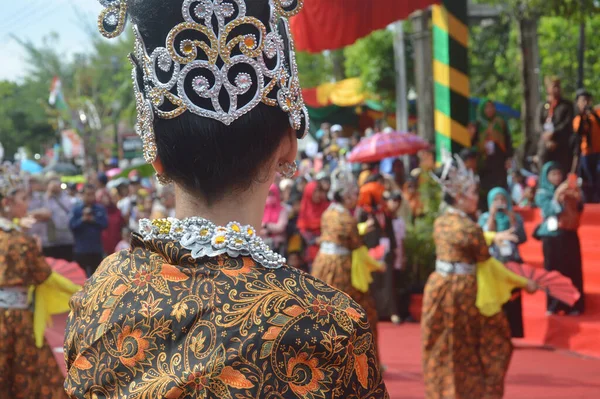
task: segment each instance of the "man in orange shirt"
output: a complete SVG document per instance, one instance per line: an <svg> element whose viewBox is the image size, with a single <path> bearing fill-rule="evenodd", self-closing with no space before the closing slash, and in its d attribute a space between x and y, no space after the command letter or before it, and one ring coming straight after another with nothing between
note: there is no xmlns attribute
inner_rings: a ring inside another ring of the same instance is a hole
<svg viewBox="0 0 600 399"><path fill-rule="evenodd" d="M577 90L576 99L577 110L579 114L573 119L573 129L579 142L581 158L580 167L580 173L586 181L590 189L589 194L590 202L600 202L600 117L596 111L592 107L592 95L584 89Z"/></svg>

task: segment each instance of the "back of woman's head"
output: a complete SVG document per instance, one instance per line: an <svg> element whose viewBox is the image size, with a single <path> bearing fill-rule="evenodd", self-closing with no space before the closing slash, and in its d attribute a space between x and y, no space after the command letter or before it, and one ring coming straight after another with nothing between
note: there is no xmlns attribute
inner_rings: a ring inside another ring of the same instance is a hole
<svg viewBox="0 0 600 399"><path fill-rule="evenodd" d="M126 0L127 11L139 39L133 59L137 76L137 85L146 102L151 102L153 117L152 126L156 148L156 156L163 169L161 173L195 196L200 197L210 205L228 193L246 191L254 182L267 179L266 169L276 162L274 156L283 139L294 131L304 131L307 121L299 108L303 107L301 96L295 102L286 97L295 71L291 68L287 81L283 78L284 68L295 63L291 56L288 34L281 21L272 17L273 7L270 0L224 1L221 8L208 9L201 1L165 0ZM283 40L269 55L271 41L264 35L273 31ZM186 21L195 22L181 29L174 29ZM260 23L251 22L243 16L256 18Z"/></svg>
<svg viewBox="0 0 600 399"><path fill-rule="evenodd" d="M228 127L218 122L187 113L173 120L156 120L155 128L158 156L162 163L166 175L192 193L201 195L209 203L214 202L230 191L243 191L249 188L255 180L262 178L261 171L271 159L289 127L288 115L278 109L261 104Z"/></svg>

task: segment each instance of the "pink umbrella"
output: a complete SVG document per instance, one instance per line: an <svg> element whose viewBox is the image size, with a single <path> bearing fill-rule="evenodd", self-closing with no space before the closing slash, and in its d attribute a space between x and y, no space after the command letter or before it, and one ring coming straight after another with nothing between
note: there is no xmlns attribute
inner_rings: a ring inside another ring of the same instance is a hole
<svg viewBox="0 0 600 399"><path fill-rule="evenodd" d="M425 140L415 134L400 132L391 132L387 133L379 133L367 138L363 138L359 144L351 151L348 160L354 163L368 163L380 161L386 158L415 154L422 150L430 148L430 144Z"/></svg>
<svg viewBox="0 0 600 399"><path fill-rule="evenodd" d="M106 172L106 176L109 178L112 178L117 175L121 173L123 171L119 168L115 168L111 169Z"/></svg>

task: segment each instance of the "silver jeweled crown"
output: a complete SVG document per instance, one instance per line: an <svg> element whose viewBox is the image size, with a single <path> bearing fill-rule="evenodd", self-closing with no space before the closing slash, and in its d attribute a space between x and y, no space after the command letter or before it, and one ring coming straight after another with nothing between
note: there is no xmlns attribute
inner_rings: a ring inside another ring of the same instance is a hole
<svg viewBox="0 0 600 399"><path fill-rule="evenodd" d="M135 50L132 58L134 87L138 116L136 131L144 141L144 157L149 164L156 159L156 148L153 127L154 114L162 119L173 119L188 111L200 116L217 120L228 126L261 103L279 107L290 116L290 125L298 132L299 139L308 131L308 112L304 104L299 82L293 42L290 31L288 19L300 12L304 0L267 0L270 8L270 18L267 24L255 17L247 15L246 0L182 0L182 22L173 27L165 39L165 46L155 48L149 55L137 27L133 27L135 35ZM127 17L127 0L99 0L105 8L99 16L98 25L101 32L105 37L116 37L123 31ZM224 92L229 99L223 102Z"/></svg>
<svg viewBox="0 0 600 399"><path fill-rule="evenodd" d="M16 190L25 187L25 183L21 176L17 167L7 162L0 165L0 199L7 196L11 194Z"/></svg>
<svg viewBox="0 0 600 399"><path fill-rule="evenodd" d="M449 152L445 151L442 154L442 158L443 168L441 176L439 177L432 173L430 175L441 187L444 193L448 194L454 198L460 193L464 193L468 189L473 186L479 184L479 180L478 176L474 174L472 170L468 169L460 156L456 155L452 156Z"/></svg>

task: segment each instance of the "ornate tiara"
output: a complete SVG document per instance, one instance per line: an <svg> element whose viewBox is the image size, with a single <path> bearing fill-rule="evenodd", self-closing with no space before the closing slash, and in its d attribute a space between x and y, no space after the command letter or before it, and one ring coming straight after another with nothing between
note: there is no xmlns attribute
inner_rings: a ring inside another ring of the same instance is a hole
<svg viewBox="0 0 600 399"><path fill-rule="evenodd" d="M0 165L0 198L6 197L12 194L16 190L24 186L24 182L19 173L18 169L13 165L7 162L3 163L5 164Z"/></svg>
<svg viewBox="0 0 600 399"><path fill-rule="evenodd" d="M333 201L335 194L339 193L342 197L346 195L353 192L358 192L358 187L355 179L349 166L342 161L338 166L331 174L331 187L328 195L329 199Z"/></svg>
<svg viewBox="0 0 600 399"><path fill-rule="evenodd" d="M478 184L479 180L478 176L474 174L472 170L467 169L461 157L457 155L452 156L449 152L445 151L442 155L443 167L441 176L439 177L432 173L431 176L441 187L444 193L446 193L455 198L460 193L464 192L470 187Z"/></svg>
<svg viewBox="0 0 600 399"><path fill-rule="evenodd" d="M182 0L182 22L173 27L165 39L165 46L155 48L149 55L137 26L133 27L135 38L135 49L132 57L134 88L138 117L136 128L144 143L144 158L151 163L156 159L156 148L153 127L154 114L162 119L173 119L188 111L200 116L213 119L229 125L261 103L271 106L277 106L290 115L290 125L298 132L298 138L302 138L308 130L308 113L303 100L299 82L293 42L290 32L288 18L300 12L304 0L267 0L270 7L270 18L267 24L255 17L247 15L246 0ZM116 37L123 31L127 17L127 4L125 0L99 0L105 8L99 16L98 25L101 32L107 38Z"/></svg>

